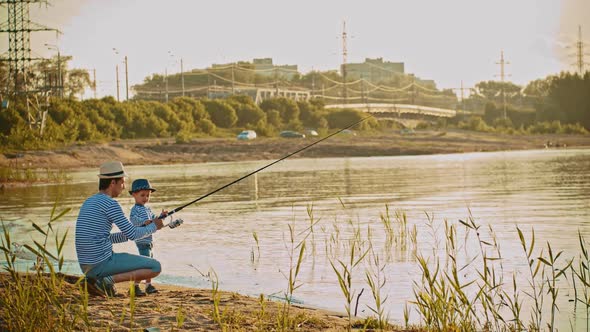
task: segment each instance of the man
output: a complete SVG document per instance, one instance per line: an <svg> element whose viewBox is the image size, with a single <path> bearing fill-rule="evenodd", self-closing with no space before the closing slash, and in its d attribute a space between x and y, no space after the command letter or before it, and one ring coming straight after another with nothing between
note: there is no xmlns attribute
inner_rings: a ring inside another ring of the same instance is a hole
<svg viewBox="0 0 590 332"><path fill-rule="evenodd" d="M114 198L118 197L125 189L125 177L127 177L121 162L115 161L110 161L100 165L99 180L99 192L87 199L81 207L76 224L75 243L78 260L81 268L86 277L89 289L102 294L112 296L116 294L114 284L119 282L141 280L153 278L159 275L161 271L161 264L153 258L125 253L113 253L112 245L130 240L137 240L156 232L163 227L163 220L155 218L149 225L142 227L136 227L125 216L120 205ZM121 231L117 233L110 233L114 223Z"/></svg>

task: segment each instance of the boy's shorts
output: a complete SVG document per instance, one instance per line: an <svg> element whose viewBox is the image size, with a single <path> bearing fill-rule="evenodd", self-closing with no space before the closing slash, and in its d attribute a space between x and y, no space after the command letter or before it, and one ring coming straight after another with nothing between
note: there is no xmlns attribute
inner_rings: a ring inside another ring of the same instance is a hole
<svg viewBox="0 0 590 332"><path fill-rule="evenodd" d="M153 258L153 254L152 250L153 246L153 243L137 243L136 241L136 245L138 249L140 255L143 256Z"/></svg>
<svg viewBox="0 0 590 332"><path fill-rule="evenodd" d="M160 262L152 258L126 253L113 253L111 257L104 261L93 265L81 265L82 270L86 276L97 279L122 273L143 269L149 269L153 272L161 272L161 266Z"/></svg>

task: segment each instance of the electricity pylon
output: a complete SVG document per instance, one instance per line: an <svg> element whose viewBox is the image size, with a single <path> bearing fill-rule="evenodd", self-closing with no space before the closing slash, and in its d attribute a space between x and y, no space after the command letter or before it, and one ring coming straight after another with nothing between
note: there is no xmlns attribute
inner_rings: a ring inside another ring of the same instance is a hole
<svg viewBox="0 0 590 332"><path fill-rule="evenodd" d="M40 59L31 57L30 38L31 32L48 31L59 31L39 24L31 21L29 17L29 5L35 3L48 5L48 0L0 0L0 6L7 8L7 21L0 23L0 33L8 33L9 44L8 55L8 59L0 59L4 62L8 62L9 70L9 75L6 86L6 94L15 97L20 96L24 96L27 106L29 126L34 127L38 127L42 136L45 121L48 92L48 88L32 87L27 80L28 73L33 60L38 60ZM41 102L38 100L41 96Z"/></svg>

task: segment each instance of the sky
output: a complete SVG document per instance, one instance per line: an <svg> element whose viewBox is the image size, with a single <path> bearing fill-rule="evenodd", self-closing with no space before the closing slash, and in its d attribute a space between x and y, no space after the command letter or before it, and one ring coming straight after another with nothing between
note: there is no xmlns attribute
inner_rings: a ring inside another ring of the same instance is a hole
<svg viewBox="0 0 590 332"><path fill-rule="evenodd" d="M128 56L129 85L138 84L151 74L180 72L180 58L186 71L216 64L270 57L276 65L297 64L301 72L338 69L342 61L342 29L346 21L348 63L362 62L367 58L381 58L385 61L404 62L406 71L424 79L433 79L440 88L472 87L479 81L500 80L500 53L504 51L506 79L523 86L532 80L574 68L578 26L581 25L587 53L590 53L590 0L295 0L166 0L51 0L49 6L34 4L30 6L31 20L42 25L59 29L61 34L53 32L36 32L31 34L32 55L43 57L55 56L56 50L46 48L45 43L58 46L62 55L73 55L72 68L96 69L99 97L116 94L116 64L120 66L120 79L124 87L123 56ZM0 54L8 50L8 35L4 32L0 37ZM0 7L0 21L6 21L6 7Z"/></svg>

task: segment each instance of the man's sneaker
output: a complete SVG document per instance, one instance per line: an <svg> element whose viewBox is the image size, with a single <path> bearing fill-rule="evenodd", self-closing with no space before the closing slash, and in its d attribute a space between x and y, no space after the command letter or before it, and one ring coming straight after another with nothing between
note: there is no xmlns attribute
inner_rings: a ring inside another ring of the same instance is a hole
<svg viewBox="0 0 590 332"><path fill-rule="evenodd" d="M150 284L145 288L145 292L148 294L153 294L158 292L158 290L151 284Z"/></svg>
<svg viewBox="0 0 590 332"><path fill-rule="evenodd" d="M86 283L89 294L94 295L109 297L116 297L117 293L113 283L109 283L103 278L97 279L86 277Z"/></svg>
<svg viewBox="0 0 590 332"><path fill-rule="evenodd" d="M139 285L140 284L135 284L134 287L134 291L135 297L141 297L146 296L146 293L143 291L141 289ZM129 295L131 295L131 289L129 292Z"/></svg>

